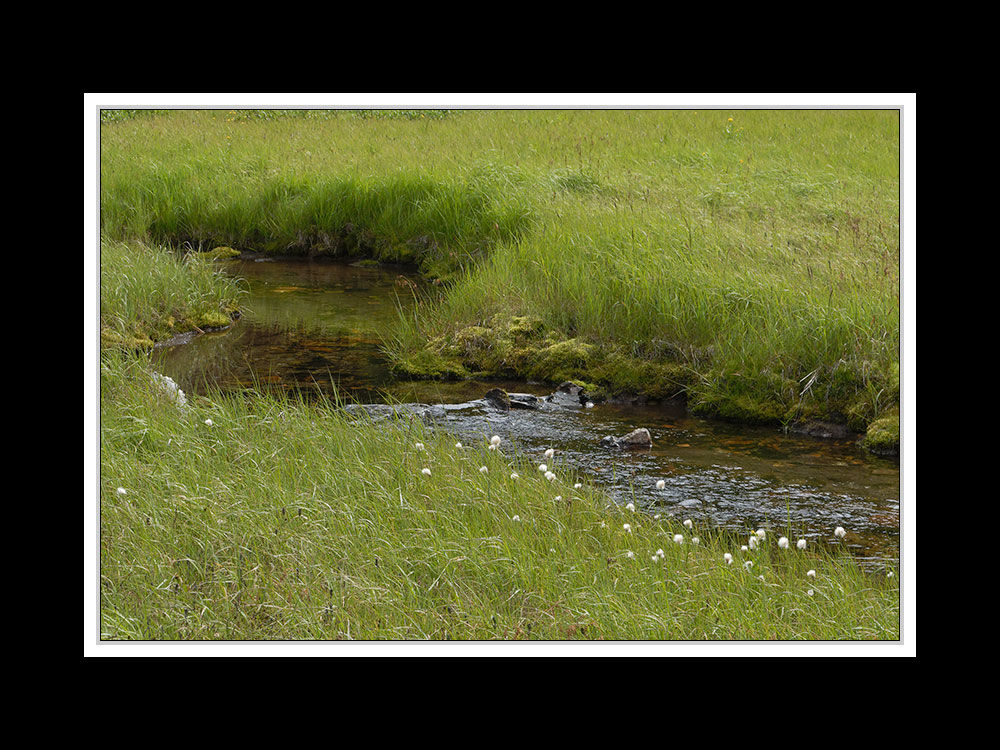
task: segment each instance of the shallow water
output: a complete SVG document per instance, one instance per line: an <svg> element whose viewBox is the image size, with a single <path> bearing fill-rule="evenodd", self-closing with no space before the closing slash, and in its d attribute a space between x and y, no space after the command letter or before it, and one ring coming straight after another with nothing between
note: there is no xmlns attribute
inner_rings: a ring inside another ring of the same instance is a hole
<svg viewBox="0 0 1000 750"><path fill-rule="evenodd" d="M553 471L571 467L622 502L634 501L639 509L691 519L698 525L748 531L762 525L793 538L830 542L836 525L849 530L844 543L873 566L899 558L900 477L898 461L867 456L850 440L830 440L783 433L779 429L741 426L691 417L682 404L634 406L600 404L593 408L548 405L543 410L499 412L478 400L492 387L544 396L554 391L554 385L517 382L395 382L378 347L379 332L415 306L418 280L391 270L359 268L332 262L279 260L263 262L242 260L225 263L226 271L246 280L251 291L245 316L227 331L201 336L186 344L163 347L157 353L159 367L186 391L198 393L210 386L238 390L257 385L366 403L389 400L464 406L430 411L436 425L470 444L497 433L507 452L522 452L541 462L544 449L555 448ZM610 450L598 444L605 435L620 436L639 426L649 428L654 446L647 450ZM654 487L661 477L667 484L662 491Z"/></svg>

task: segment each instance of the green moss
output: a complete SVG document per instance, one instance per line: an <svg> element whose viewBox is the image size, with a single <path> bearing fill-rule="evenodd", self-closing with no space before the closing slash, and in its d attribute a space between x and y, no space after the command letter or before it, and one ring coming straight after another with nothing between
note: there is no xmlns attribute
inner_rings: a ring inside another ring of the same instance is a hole
<svg viewBox="0 0 1000 750"><path fill-rule="evenodd" d="M202 254L204 257L210 260L223 260L235 258L241 255L240 251L228 246L219 246Z"/></svg>
<svg viewBox="0 0 1000 750"><path fill-rule="evenodd" d="M898 410L893 409L893 413L876 420L869 425L866 435L860 442L862 448L877 455L898 455L900 440L900 421Z"/></svg>

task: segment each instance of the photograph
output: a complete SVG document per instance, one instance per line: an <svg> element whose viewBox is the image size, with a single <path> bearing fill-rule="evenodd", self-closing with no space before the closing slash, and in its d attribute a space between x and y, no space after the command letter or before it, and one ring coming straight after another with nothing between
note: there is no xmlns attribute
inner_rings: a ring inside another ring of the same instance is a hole
<svg viewBox="0 0 1000 750"><path fill-rule="evenodd" d="M915 656L915 94L84 94L85 656Z"/></svg>

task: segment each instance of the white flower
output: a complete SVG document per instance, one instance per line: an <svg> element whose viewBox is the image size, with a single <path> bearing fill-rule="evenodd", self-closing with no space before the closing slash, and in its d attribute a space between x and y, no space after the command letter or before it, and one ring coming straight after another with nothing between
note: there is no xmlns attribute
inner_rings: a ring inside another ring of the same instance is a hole
<svg viewBox="0 0 1000 750"><path fill-rule="evenodd" d="M548 466L545 464L540 464L538 468L539 471L544 473L548 471Z"/></svg>
<svg viewBox="0 0 1000 750"><path fill-rule="evenodd" d="M732 554L727 552L728 553L725 553L723 557L726 564L732 564L733 560L733 558Z"/></svg>
<svg viewBox="0 0 1000 750"><path fill-rule="evenodd" d="M417 442L415 445L415 449L418 451L424 451L425 447L423 443Z"/></svg>
<svg viewBox="0 0 1000 750"><path fill-rule="evenodd" d="M501 438L499 436L495 435L490 438L490 444L494 446L498 446L501 442Z"/></svg>
<svg viewBox="0 0 1000 750"><path fill-rule="evenodd" d="M519 515L515 515L512 517L512 521L518 522L521 520Z"/></svg>
<svg viewBox="0 0 1000 750"><path fill-rule="evenodd" d="M789 545L789 540L783 536L779 538L778 543L779 548L783 549L787 549Z"/></svg>
<svg viewBox="0 0 1000 750"><path fill-rule="evenodd" d="M545 458L550 459L554 456L554 449L550 448L551 449L547 449L544 453Z"/></svg>
<svg viewBox="0 0 1000 750"><path fill-rule="evenodd" d="M700 541L699 537L693 537L691 541L693 542L691 543L697 545L701 542Z"/></svg>
<svg viewBox="0 0 1000 750"><path fill-rule="evenodd" d="M741 551L744 552L748 552L748 548L746 545L742 545L741 547Z"/></svg>
<svg viewBox="0 0 1000 750"><path fill-rule="evenodd" d="M806 576L810 578L815 578L816 576L816 571L812 569L808 571L807 570Z"/></svg>
<svg viewBox="0 0 1000 750"><path fill-rule="evenodd" d="M805 539L799 539L796 544L796 545L799 550L803 550L807 548L807 543Z"/></svg>
<svg viewBox="0 0 1000 750"><path fill-rule="evenodd" d="M632 512L635 512L635 507L634 503L630 502L625 505L626 509Z"/></svg>
<svg viewBox="0 0 1000 750"><path fill-rule="evenodd" d="M808 591L807 589L807 595L811 597L814 596L814 591L813 589L809 589Z"/></svg>
<svg viewBox="0 0 1000 750"><path fill-rule="evenodd" d="M758 528L756 532L756 536L761 540L765 539L766 537L766 533L764 529L762 528Z"/></svg>
<svg viewBox="0 0 1000 750"><path fill-rule="evenodd" d="M208 426L212 426L213 425L213 421L209 418L207 418L204 420L204 424Z"/></svg>
<svg viewBox="0 0 1000 750"><path fill-rule="evenodd" d="M627 524L623 524L623 528L626 533L630 533L632 532L632 528L630 524L626 523Z"/></svg>
<svg viewBox="0 0 1000 750"><path fill-rule="evenodd" d="M660 479L656 483L656 487L659 491L665 488L665 480Z"/></svg>
<svg viewBox="0 0 1000 750"><path fill-rule="evenodd" d="M512 472L510 476L511 479L518 479L520 475L515 472Z"/></svg>
<svg viewBox="0 0 1000 750"><path fill-rule="evenodd" d="M488 467L486 466L481 466L479 470L480 470L480 472L484 474L488 473Z"/></svg>
<svg viewBox="0 0 1000 750"><path fill-rule="evenodd" d="M428 468L423 468L422 470L422 474L426 476L430 476L432 471Z"/></svg>
<svg viewBox="0 0 1000 750"><path fill-rule="evenodd" d="M684 519L683 525L689 529L693 528L693 523L690 519L686 519L685 521Z"/></svg>
<svg viewBox="0 0 1000 750"><path fill-rule="evenodd" d="M456 442L455 447L457 449L461 449L462 447L462 443L460 442Z"/></svg>
<svg viewBox="0 0 1000 750"><path fill-rule="evenodd" d="M834 535L839 538L843 538L846 536L846 532L843 527L838 526L834 531Z"/></svg>
<svg viewBox="0 0 1000 750"><path fill-rule="evenodd" d="M116 489L116 493L123 496L127 494L127 490L123 487L119 487Z"/></svg>
<svg viewBox="0 0 1000 750"><path fill-rule="evenodd" d="M549 471L547 471L544 476L549 481L553 481L556 477L556 476L553 472Z"/></svg>
<svg viewBox="0 0 1000 750"><path fill-rule="evenodd" d="M680 534L676 534L673 538L674 542L679 544L683 543L684 537Z"/></svg>

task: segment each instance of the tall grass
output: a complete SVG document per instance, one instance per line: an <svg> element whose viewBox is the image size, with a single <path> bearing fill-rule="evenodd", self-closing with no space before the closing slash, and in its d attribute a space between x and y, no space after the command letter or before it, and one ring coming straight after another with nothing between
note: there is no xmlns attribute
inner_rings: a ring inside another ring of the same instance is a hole
<svg viewBox="0 0 1000 750"><path fill-rule="evenodd" d="M139 241L123 242L102 238L100 261L100 318L102 341L119 344L151 343L196 328L217 327L227 325L238 308L239 301L244 293L237 281L223 274L209 262L196 255L182 256L162 247L149 246Z"/></svg>
<svg viewBox="0 0 1000 750"><path fill-rule="evenodd" d="M212 395L178 407L148 375L148 362L109 351L101 359L101 634L105 639L788 639L898 639L899 593L896 579L862 572L842 549L778 550L775 529L761 548L740 552L746 538L681 527L608 504L602 493L573 486L577 479L557 456L548 462L557 478L547 482L535 466L541 456L520 455L507 444L492 452L484 444L456 447L454 440L415 421L354 422L326 402L313 405L267 396Z"/></svg>

